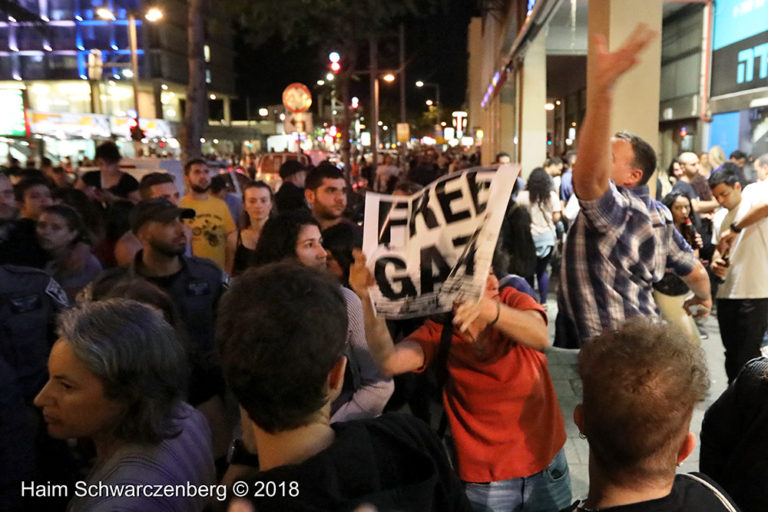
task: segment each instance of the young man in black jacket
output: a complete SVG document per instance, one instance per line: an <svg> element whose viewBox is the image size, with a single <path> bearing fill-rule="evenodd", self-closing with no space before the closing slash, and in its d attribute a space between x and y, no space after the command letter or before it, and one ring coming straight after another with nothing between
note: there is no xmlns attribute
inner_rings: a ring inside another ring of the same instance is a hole
<svg viewBox="0 0 768 512"><path fill-rule="evenodd" d="M324 272L288 263L278 263L245 272L222 298L217 329L217 342L226 378L240 405L243 437L233 445L230 468L224 482L233 482L229 496L247 497L259 511L308 510L352 510L365 503L381 510L416 511L470 511L469 504L437 438L424 423L412 417L400 415L386 415L378 418L330 424L330 405L342 388L346 359L343 355L347 329L346 307L337 282Z"/></svg>

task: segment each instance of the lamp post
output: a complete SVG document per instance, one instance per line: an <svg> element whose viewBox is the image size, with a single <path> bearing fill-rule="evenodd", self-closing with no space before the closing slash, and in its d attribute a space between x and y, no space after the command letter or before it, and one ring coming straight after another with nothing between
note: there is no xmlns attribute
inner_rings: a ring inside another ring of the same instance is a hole
<svg viewBox="0 0 768 512"><path fill-rule="evenodd" d="M137 38L136 21L135 16L133 12L128 12L128 18L129 40L132 77L133 101L137 124L137 127L140 119L138 94L139 90L139 79Z"/></svg>
<svg viewBox="0 0 768 512"><path fill-rule="evenodd" d="M134 108L136 115L136 121L138 126L140 116L139 111L139 79L138 56L138 47L135 11L128 11L127 15L130 55L130 66L132 77L133 101ZM155 22L163 18L163 12L159 9L154 7L147 10L144 16L147 21ZM96 13L100 18L113 21L116 19L113 13L108 9L103 7L98 9Z"/></svg>
<svg viewBox="0 0 768 512"><path fill-rule="evenodd" d="M434 104L437 110L437 123L439 124L441 120L440 115L440 109L441 105L440 98L440 85L436 83L424 82L420 80L415 83L416 87L421 88L427 86L435 88L435 100Z"/></svg>

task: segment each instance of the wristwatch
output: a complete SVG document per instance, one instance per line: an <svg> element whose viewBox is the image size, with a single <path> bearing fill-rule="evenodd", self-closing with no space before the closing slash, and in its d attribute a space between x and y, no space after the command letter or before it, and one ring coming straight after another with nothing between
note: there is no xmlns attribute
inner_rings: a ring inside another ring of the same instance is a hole
<svg viewBox="0 0 768 512"><path fill-rule="evenodd" d="M736 226L736 222L732 222L729 227L731 231L738 234L739 233L743 230L743 228L739 228Z"/></svg>
<svg viewBox="0 0 768 512"><path fill-rule="evenodd" d="M248 451L244 444L242 439L234 439L231 444L228 452L227 459L228 464L233 465L245 465L259 468L259 459L257 454L254 454Z"/></svg>

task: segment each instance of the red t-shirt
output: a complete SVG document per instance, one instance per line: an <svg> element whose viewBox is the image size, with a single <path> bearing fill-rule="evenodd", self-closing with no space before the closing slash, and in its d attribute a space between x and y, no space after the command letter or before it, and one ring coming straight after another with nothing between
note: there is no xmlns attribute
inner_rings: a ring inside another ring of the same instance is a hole
<svg viewBox="0 0 768 512"><path fill-rule="evenodd" d="M566 441L563 419L548 368L547 359L542 352L515 343L494 330L486 353L479 355L473 345L454 334L447 364L449 376L444 388L443 399L456 445L458 460L458 473L461 479L468 482L490 482L533 475L545 469ZM439 344L442 326L435 322L429 321L407 338L419 343L425 355L425 366L418 371L423 371L435 355ZM505 304L519 310L536 310L546 317L542 308L529 296L510 287L502 291L500 300Z"/></svg>

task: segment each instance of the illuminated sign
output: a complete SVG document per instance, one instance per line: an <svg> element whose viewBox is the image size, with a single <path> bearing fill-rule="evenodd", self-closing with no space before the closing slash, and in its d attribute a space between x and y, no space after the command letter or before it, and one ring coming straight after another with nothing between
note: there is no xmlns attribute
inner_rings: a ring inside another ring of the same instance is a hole
<svg viewBox="0 0 768 512"><path fill-rule="evenodd" d="M713 50L717 50L746 39L768 30L768 0L718 0L715 4Z"/></svg>
<svg viewBox="0 0 768 512"><path fill-rule="evenodd" d="M714 39L712 61L712 96L717 96L745 91L768 86L768 0L720 0L715 5Z"/></svg>
<svg viewBox="0 0 768 512"><path fill-rule="evenodd" d="M0 135L9 136L18 136L22 137L26 136L26 129L22 91L19 89L0 89L0 105L3 105L3 114L0 118Z"/></svg>

